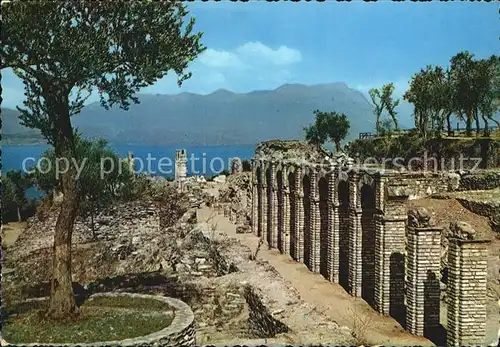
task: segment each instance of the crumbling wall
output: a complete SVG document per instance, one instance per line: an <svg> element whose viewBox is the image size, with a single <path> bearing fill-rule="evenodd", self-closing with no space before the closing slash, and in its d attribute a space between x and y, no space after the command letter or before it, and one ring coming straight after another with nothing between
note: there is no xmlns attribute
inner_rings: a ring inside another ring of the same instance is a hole
<svg viewBox="0 0 500 347"><path fill-rule="evenodd" d="M228 176L227 183L220 189L218 202L223 204L227 210L225 213L237 224L249 225L251 217L252 198L251 179L251 172L242 172Z"/></svg>
<svg viewBox="0 0 500 347"><path fill-rule="evenodd" d="M493 189L500 188L500 171L486 171L472 172L468 172L461 174L460 180L460 184L457 190L461 191L478 190L489 190Z"/></svg>
<svg viewBox="0 0 500 347"><path fill-rule="evenodd" d="M278 334L288 332L289 328L285 324L273 317L266 307L262 302L260 295L251 286L247 285L245 288L244 293L245 298L248 305L249 313L249 320L248 318L249 329L253 331L258 336L263 338L274 337Z"/></svg>
<svg viewBox="0 0 500 347"><path fill-rule="evenodd" d="M458 175L446 173L413 173L411 174L403 174L400 179L401 183L407 186L408 191L410 192L409 199L418 199L430 196L434 194L442 193L452 191L458 187L459 181Z"/></svg>
<svg viewBox="0 0 500 347"><path fill-rule="evenodd" d="M491 199L475 199L472 197L457 197L456 200L464 207L470 211L479 215L490 218L490 224L493 230L500 233L500 201L496 198L492 197Z"/></svg>

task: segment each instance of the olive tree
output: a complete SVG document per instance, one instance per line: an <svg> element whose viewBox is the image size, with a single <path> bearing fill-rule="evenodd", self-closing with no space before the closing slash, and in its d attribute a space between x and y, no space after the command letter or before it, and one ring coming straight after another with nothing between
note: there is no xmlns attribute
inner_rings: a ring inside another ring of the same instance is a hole
<svg viewBox="0 0 500 347"><path fill-rule="evenodd" d="M78 114L84 106L85 101L94 90L99 94L101 105L107 109L115 105L125 109L138 100L136 93L142 88L154 83L172 70L177 76L179 85L191 75L186 72L188 64L200 54L204 48L200 41L202 34L193 32L195 22L182 3L167 1L27 1L13 0L2 4L1 56L2 68L11 68L24 83L26 99L23 108L19 108L23 125L39 129L47 141L54 147L55 155L69 163L60 178L64 199L56 224L53 251L53 269L50 298L47 317L55 319L75 318L79 314L73 294L71 276L71 238L79 206L79 184L75 177L75 165L70 164L75 157L74 137L70 116Z"/></svg>

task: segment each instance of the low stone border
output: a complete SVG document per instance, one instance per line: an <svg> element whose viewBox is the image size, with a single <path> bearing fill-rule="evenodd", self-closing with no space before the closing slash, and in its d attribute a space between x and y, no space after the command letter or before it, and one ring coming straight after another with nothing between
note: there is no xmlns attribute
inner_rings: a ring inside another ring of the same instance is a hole
<svg viewBox="0 0 500 347"><path fill-rule="evenodd" d="M169 326L161 330L151 334L123 340L119 341L111 341L88 343L71 343L49 344L34 343L26 344L6 344L9 346L27 346L31 347L40 346L72 346L86 347L123 346L139 346L143 347L150 346L191 346L195 345L194 315L191 309L187 304L180 300L173 298L161 296L131 293L119 293L110 292L106 293L97 293L90 296L89 299L100 297L127 296L129 297L149 299L161 301L174 308L175 314L173 320Z"/></svg>

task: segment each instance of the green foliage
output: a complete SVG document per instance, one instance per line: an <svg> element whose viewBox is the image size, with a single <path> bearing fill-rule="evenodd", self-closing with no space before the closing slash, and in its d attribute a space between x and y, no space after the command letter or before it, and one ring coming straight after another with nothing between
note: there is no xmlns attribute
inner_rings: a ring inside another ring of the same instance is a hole
<svg viewBox="0 0 500 347"><path fill-rule="evenodd" d="M65 103L70 115L79 113L93 89L98 89L102 106L107 108L116 104L127 110L131 102L139 102L135 93L142 88L152 84L172 70L177 74L179 85L192 75L184 72L188 65L205 48L200 44L201 33L193 33L194 17L185 22L188 13L184 4L164 1L159 2L139 1L73 2L43 1L35 2L11 1L3 4L2 33L2 48L1 55L3 67L11 67L24 82L27 98L24 109L20 109L22 121L26 126L39 129L50 144L56 144L56 130L51 125L57 125L53 113L57 103Z"/></svg>
<svg viewBox="0 0 500 347"><path fill-rule="evenodd" d="M31 177L19 170L11 170L6 173L6 175L1 177L2 191L2 218L4 222L17 221L21 221L32 215L34 212L34 208L35 202L26 198L26 190L32 186L33 184Z"/></svg>
<svg viewBox="0 0 500 347"><path fill-rule="evenodd" d="M102 107L106 108L116 105L127 110L132 102L138 103L137 92L161 79L171 70L177 75L179 85L191 75L185 71L192 60L205 49L200 43L201 33L193 33L194 19L185 22L188 13L183 3L170 1L40 1L32 2L13 0L2 4L1 56L2 68L11 68L24 83L26 99L20 117L26 127L39 129L46 140L54 147L55 155L68 161L77 157L75 142L70 116L80 113L86 100L94 90L98 91ZM71 255L70 251L53 252L54 266L60 266L61 271L54 271L48 316L57 320L75 318L78 314L71 286ZM71 235L79 204L82 185L75 181L75 170L71 165L69 170L61 176L61 183L64 193L64 200L55 230L55 240L65 240L67 248L71 249Z"/></svg>
<svg viewBox="0 0 500 347"><path fill-rule="evenodd" d="M374 158L381 162L386 158L405 158L405 159L417 156L425 151L425 140L417 133L409 133L390 137L384 136L373 138L353 141L348 144L347 148L347 152L351 157L355 157L362 161L366 160L368 158Z"/></svg>
<svg viewBox="0 0 500 347"><path fill-rule="evenodd" d="M304 128L306 141L319 147L329 139L334 143L337 151L340 151L340 143L348 134L350 126L348 117L344 114L340 114L336 112L323 112L315 109L314 113L315 119L315 123Z"/></svg>
<svg viewBox="0 0 500 347"><path fill-rule="evenodd" d="M79 167L82 167L80 175L76 177L80 192L80 196L79 215L85 218L88 217L91 221L90 227L94 229L93 219L100 209L104 208L116 200L121 199L121 195L124 185L129 185L132 180L133 173L130 172L128 165L111 150L107 146L107 142L102 139L92 141L84 139L79 135L75 133L75 161ZM48 150L41 156L48 159L41 161L40 168L33 168L33 174L35 183L40 190L44 191L47 195L52 196L56 190L60 190L60 182L56 168L56 156L54 150Z"/></svg>
<svg viewBox="0 0 500 347"><path fill-rule="evenodd" d="M481 60L474 60L474 55L464 50L450 59L450 68L446 70L439 66L428 66L413 76L410 82L410 87L403 97L414 105L415 126L425 139L430 135L441 138L445 120L447 125L448 134L452 133L450 117L454 114L457 118L465 121L468 137L472 132L472 123L476 121L476 130L478 135L480 128L480 115L485 125L485 135L489 135L488 125L490 120L498 124L495 118L495 114L500 108L500 69L499 58L495 56Z"/></svg>
<svg viewBox="0 0 500 347"><path fill-rule="evenodd" d="M382 131L380 119L385 109L392 120L395 129L398 130L399 126L397 118L397 113L395 109L399 104L399 99L393 100L393 93L395 88L392 82L382 86L380 89L373 88L369 90L369 94L371 99L374 106L374 113L376 117L376 130L378 135Z"/></svg>

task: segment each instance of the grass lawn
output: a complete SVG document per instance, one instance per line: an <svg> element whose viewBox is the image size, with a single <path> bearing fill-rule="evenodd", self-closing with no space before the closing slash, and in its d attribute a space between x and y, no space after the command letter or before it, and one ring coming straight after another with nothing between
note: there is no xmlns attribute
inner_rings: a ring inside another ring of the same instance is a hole
<svg viewBox="0 0 500 347"><path fill-rule="evenodd" d="M44 310L36 306L26 311L20 312L16 315L10 315L2 324L2 337L9 343L90 343L94 342L120 340L147 335L160 330L170 325L174 317L173 309L165 303L155 300L125 297L97 297L87 301L80 307L81 313L81 318L75 322L65 323L55 322L45 319L43 315ZM13 310L5 310L12 314Z"/></svg>

